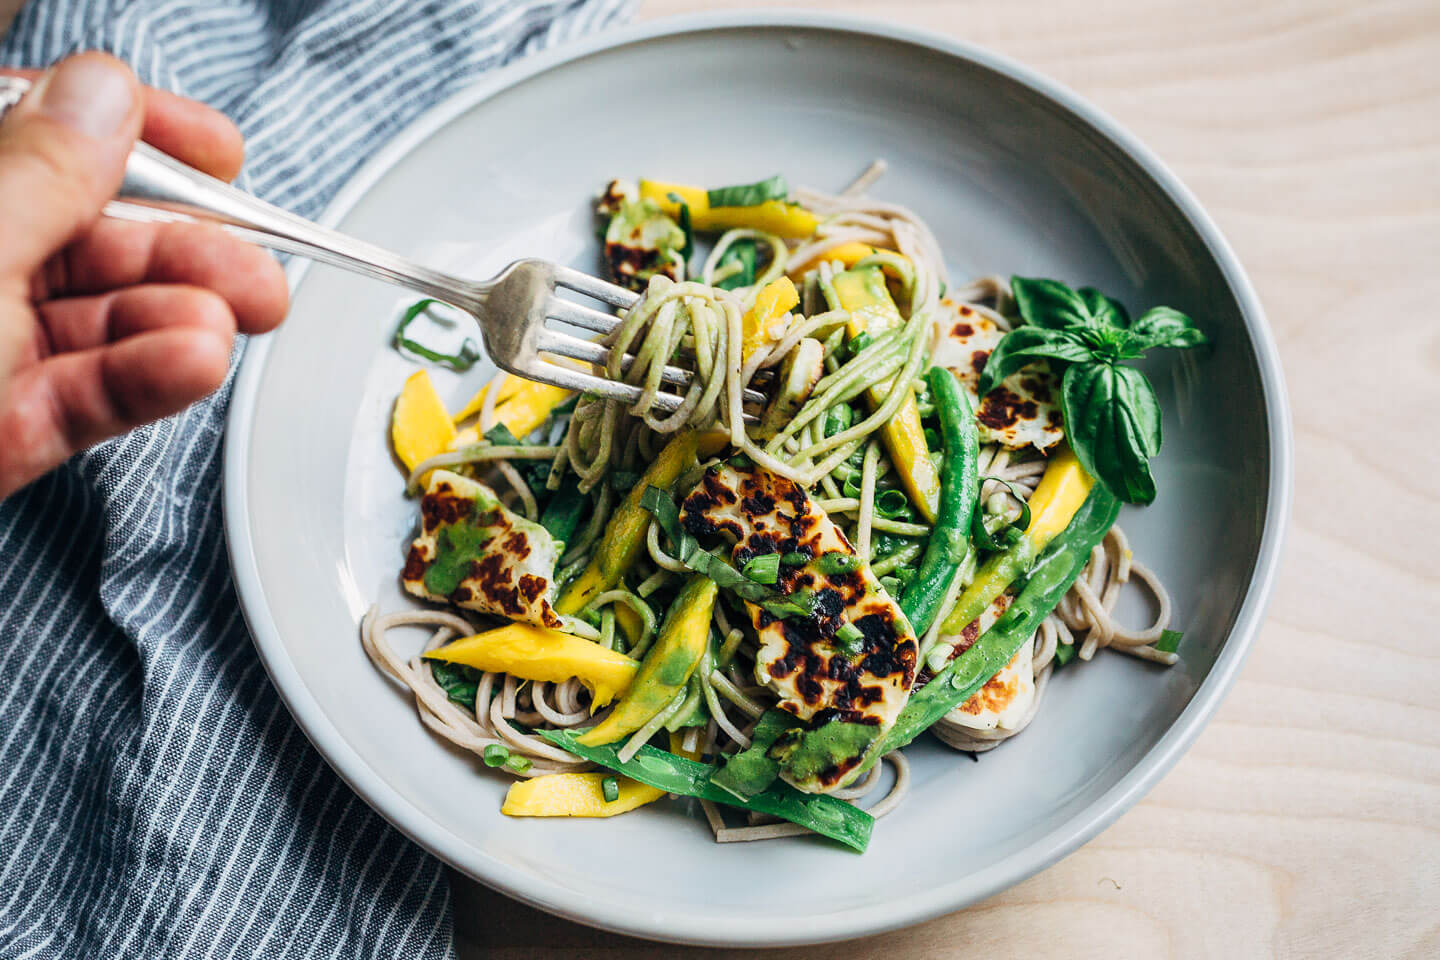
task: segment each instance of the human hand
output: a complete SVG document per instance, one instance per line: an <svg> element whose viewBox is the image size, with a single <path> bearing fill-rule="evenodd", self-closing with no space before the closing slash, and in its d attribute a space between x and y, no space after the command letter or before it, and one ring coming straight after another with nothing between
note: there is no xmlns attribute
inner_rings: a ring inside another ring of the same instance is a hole
<svg viewBox="0 0 1440 960"><path fill-rule="evenodd" d="M95 442L175 412L211 393L224 381L234 332L261 333L276 327L289 307L284 273L269 254L209 226L139 224L99 219L100 210L119 188L127 155L138 137L198 169L229 181L240 171L244 149L239 131L221 114L199 103L140 86L126 66L104 54L86 53L68 59L35 78L36 86L0 123L0 500Z"/></svg>

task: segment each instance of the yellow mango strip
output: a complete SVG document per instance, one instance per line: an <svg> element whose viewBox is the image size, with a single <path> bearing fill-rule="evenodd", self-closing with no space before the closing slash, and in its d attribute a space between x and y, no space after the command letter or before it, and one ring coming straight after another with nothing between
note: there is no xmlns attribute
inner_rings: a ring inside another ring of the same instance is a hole
<svg viewBox="0 0 1440 960"><path fill-rule="evenodd" d="M408 470L412 471L419 463L448 449L456 434L454 423L435 389L427 371L421 369L407 379L395 404L392 416L391 439L395 451Z"/></svg>
<svg viewBox="0 0 1440 960"><path fill-rule="evenodd" d="M788 239L802 238L813 234L820 221L814 213L802 207L779 200L771 200L754 206L711 207L706 189L641 179L638 184L642 199L654 200L668 216L679 219L681 204L669 199L672 192L689 207L692 229L701 232L717 232L738 228L747 228L775 234Z"/></svg>
<svg viewBox="0 0 1440 960"><path fill-rule="evenodd" d="M550 416L554 409L572 395L574 391L548 384L525 381L521 389L496 406L496 422L503 424L518 438L523 438L542 425Z"/></svg>
<svg viewBox="0 0 1440 960"><path fill-rule="evenodd" d="M511 394L509 399L499 403L495 411L495 423L505 425L515 437L523 439L540 426L549 418L555 407L570 397L573 392L561 387L521 380L522 386ZM477 426L470 426L458 430L449 446L452 450L480 442L481 438Z"/></svg>
<svg viewBox="0 0 1440 960"><path fill-rule="evenodd" d="M929 453L912 387L906 385L906 397L893 417L879 429L881 440L911 501L927 523L934 523L938 507L940 488L939 473ZM904 323L884 281L884 275L878 267L870 266L834 275L833 284L841 308L851 313L847 331L852 339L864 332L876 337ZM867 399L872 408L879 408L889 397L895 383L892 378L871 386L867 391Z"/></svg>
<svg viewBox="0 0 1440 960"><path fill-rule="evenodd" d="M756 349L771 340L768 335L769 327L799 304L799 295L789 277L781 277L769 283L758 292L755 302L743 317L743 328L742 357L747 360Z"/></svg>
<svg viewBox="0 0 1440 960"><path fill-rule="evenodd" d="M462 664L484 671L508 673L520 678L541 682L562 682L573 677L579 679L592 692L592 710L604 706L629 688L640 666L638 661L586 639L524 623L513 623L503 627L460 639L425 654L426 659Z"/></svg>
<svg viewBox="0 0 1440 960"><path fill-rule="evenodd" d="M787 266L787 274L793 277L804 273L821 261L827 262L838 261L847 269L854 267L856 263L865 258L880 253L887 253L899 256L896 251L859 242L847 242L804 261L791 261Z"/></svg>
<svg viewBox="0 0 1440 960"><path fill-rule="evenodd" d="M1021 539L1008 549L991 557L977 572L942 625L942 635L951 636L958 634L979 617L1008 586L1028 571L1031 565L1052 539L1067 527L1090 493L1094 480L1084 469L1068 445L1063 445L1051 456L1041 480L1028 501L1031 519Z"/></svg>
<svg viewBox="0 0 1440 960"><path fill-rule="evenodd" d="M645 540L652 517L640 504L641 496L648 485L669 491L681 474L697 464L697 456L710 456L722 449L728 441L727 435L718 431L699 432L687 430L675 435L660 452L612 515L589 563L577 577L564 587L554 606L562 615L575 615L600 594L615 587L645 548Z"/></svg>
<svg viewBox="0 0 1440 960"><path fill-rule="evenodd" d="M548 774L512 783L500 811L506 815L520 817L578 817L603 818L625 813L663 797L666 792L621 775L602 772ZM603 791L603 781L613 776L618 787L618 797L612 801L606 801Z"/></svg>
<svg viewBox="0 0 1440 960"><path fill-rule="evenodd" d="M458 424L478 414L482 408L491 386L496 381L492 380L479 389L458 413L454 414L454 422ZM500 374L496 399L497 405L512 396L531 381L508 374Z"/></svg>
<svg viewBox="0 0 1440 960"><path fill-rule="evenodd" d="M1028 501L1031 511L1031 519L1024 536L1034 544L1037 554L1047 546L1053 538L1066 528L1089 494L1094 482L1093 478L1086 472L1071 449L1066 444L1051 456L1041 480Z"/></svg>
<svg viewBox="0 0 1440 960"><path fill-rule="evenodd" d="M645 656L630 688L604 720L578 737L576 742L589 746L612 743L640 729L669 705L685 687L707 648L715 600L718 592L717 584L705 576L693 575L673 602L657 639Z"/></svg>

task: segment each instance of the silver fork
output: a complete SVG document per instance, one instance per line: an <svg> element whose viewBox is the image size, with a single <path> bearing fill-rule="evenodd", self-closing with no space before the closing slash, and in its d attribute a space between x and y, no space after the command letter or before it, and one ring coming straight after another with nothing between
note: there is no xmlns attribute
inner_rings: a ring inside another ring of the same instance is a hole
<svg viewBox="0 0 1440 960"><path fill-rule="evenodd" d="M605 365L610 348L548 325L552 320L607 335L621 322L614 313L557 296L559 287L620 310L630 308L639 298L637 293L570 268L539 259L518 260L488 282L469 281L419 264L373 245L321 226L254 197L178 161L144 143L137 143L127 162L124 180L115 200L103 209L107 217L148 222L210 222L247 240L283 252L295 254L415 290L466 312L477 321L486 352L501 369L517 376L630 403L640 397L642 389L550 361L547 353ZM0 76L0 119L31 88L28 80ZM661 380L684 388L693 381L693 371L667 364ZM684 398L661 390L654 403L667 413L678 408ZM764 394L746 389L745 402L764 403ZM633 356L622 357L622 369L628 368Z"/></svg>

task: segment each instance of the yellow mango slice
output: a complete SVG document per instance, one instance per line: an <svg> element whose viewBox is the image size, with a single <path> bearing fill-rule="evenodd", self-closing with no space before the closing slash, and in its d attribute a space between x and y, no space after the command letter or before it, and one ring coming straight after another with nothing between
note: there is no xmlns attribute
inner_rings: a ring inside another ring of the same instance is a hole
<svg viewBox="0 0 1440 960"><path fill-rule="evenodd" d="M427 371L422 369L414 373L407 379L395 404L391 423L391 440L396 453L409 471L425 460L448 449L456 434L454 423L435 389Z"/></svg>
<svg viewBox="0 0 1440 960"><path fill-rule="evenodd" d="M586 567L577 577L565 586L555 604L555 610L564 615L575 615L595 597L618 584L644 548L651 515L639 502L648 485L668 490L685 470L696 464L698 455L709 456L724 448L729 438L721 431L696 432L687 430L676 434L660 452L609 519L600 543ZM617 612L617 620L623 615Z"/></svg>
<svg viewBox="0 0 1440 960"><path fill-rule="evenodd" d="M559 682L576 677L592 692L592 710L603 706L628 689L639 667L639 662L590 640L524 623L513 623L494 630L460 639L424 654L427 659L463 664L483 671L504 672L528 680Z"/></svg>
<svg viewBox="0 0 1440 960"><path fill-rule="evenodd" d="M556 407L570 397L573 392L566 389L519 379L520 387L510 392L508 399L499 402L495 410L496 423L505 425L517 438L523 439L545 422ZM481 438L476 425L457 430L448 448L454 450L480 442ZM511 378L512 383L518 378ZM502 389L501 396L506 396Z"/></svg>
<svg viewBox="0 0 1440 960"><path fill-rule="evenodd" d="M814 233L820 221L814 213L797 205L775 200L752 206L726 207L710 207L707 190L697 187L641 179L639 186L641 198L652 200L659 205L662 211L673 218L679 218L681 204L669 199L672 192L689 207L692 229L702 232L716 232L738 228L748 228L776 234L787 239L802 238Z"/></svg>
<svg viewBox="0 0 1440 960"><path fill-rule="evenodd" d="M555 408L571 396L573 392L565 388L523 380L523 386L496 407L496 422L504 424L517 438L523 438L539 427L548 419Z"/></svg>
<svg viewBox="0 0 1440 960"><path fill-rule="evenodd" d="M889 253L899 256L895 251L858 242L848 242L802 261L791 261L787 266L787 273L791 276L797 276L804 273L821 261L827 262L838 261L848 270L861 260L878 253Z"/></svg>
<svg viewBox="0 0 1440 960"><path fill-rule="evenodd" d="M683 688L698 665L706 647L718 586L706 577L694 575L673 603L659 636L646 655L632 685L613 711L600 723L579 736L576 741L587 746L611 743L638 730L663 710Z"/></svg>
<svg viewBox="0 0 1440 960"><path fill-rule="evenodd" d="M512 783L500 810L508 816L603 818L625 813L663 797L666 792L621 775L602 772L548 774ZM614 777L618 787L618 797L613 801L605 801L602 783L608 777Z"/></svg>
<svg viewBox="0 0 1440 960"><path fill-rule="evenodd" d="M742 356L746 359L759 347L770 341L769 327L799 304L799 295L789 277L781 277L769 283L758 292L755 303L743 316L743 332Z"/></svg>

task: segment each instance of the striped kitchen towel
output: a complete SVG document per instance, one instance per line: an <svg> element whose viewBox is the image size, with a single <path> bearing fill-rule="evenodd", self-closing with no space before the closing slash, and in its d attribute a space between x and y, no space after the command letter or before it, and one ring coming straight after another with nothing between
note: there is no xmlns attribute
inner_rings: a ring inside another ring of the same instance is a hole
<svg viewBox="0 0 1440 960"><path fill-rule="evenodd" d="M0 958L442 957L452 955L449 896L443 868L375 815L322 761L280 703L248 638L229 578L219 499L222 435L230 383L215 395L178 416L95 447L0 504ZM238 121L250 148L243 186L281 206L314 217L372 150L427 107L494 66L625 18L634 0L226 0L29 0L0 47L0 65L41 66L79 49L104 49L132 63L145 82L209 102Z"/></svg>

